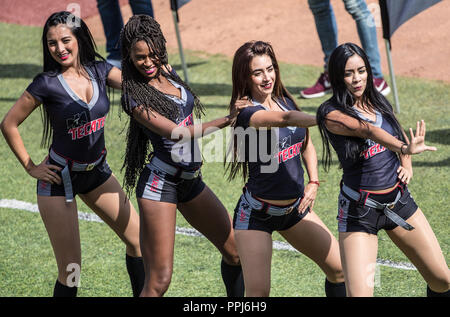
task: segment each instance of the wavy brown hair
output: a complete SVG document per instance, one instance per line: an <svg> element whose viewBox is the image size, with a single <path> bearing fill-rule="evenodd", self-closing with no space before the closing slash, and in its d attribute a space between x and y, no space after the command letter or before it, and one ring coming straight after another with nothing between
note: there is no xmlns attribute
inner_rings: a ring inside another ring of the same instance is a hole
<svg viewBox="0 0 450 317"><path fill-rule="evenodd" d="M259 56L266 55L270 57L275 71L276 77L272 94L272 99L282 99L286 104L286 98L290 99L298 111L301 111L299 107L295 102L294 99L282 83L279 66L273 48L270 43L259 41L251 41L243 44L234 54L232 69L232 94L229 107L230 111L234 109L236 101L245 97L251 98L250 78L251 74L250 63L255 56ZM227 166L227 159L224 163L225 167L225 172L229 173L228 178L230 180L234 179L238 173L242 173L244 181L248 178L248 160L241 161L244 154L240 152L241 146L237 144L237 135L233 132L233 138L229 147L227 155L232 155L232 160ZM306 148L308 142L305 142L302 151ZM308 140L308 128L305 139ZM234 131L235 121L232 125Z"/></svg>

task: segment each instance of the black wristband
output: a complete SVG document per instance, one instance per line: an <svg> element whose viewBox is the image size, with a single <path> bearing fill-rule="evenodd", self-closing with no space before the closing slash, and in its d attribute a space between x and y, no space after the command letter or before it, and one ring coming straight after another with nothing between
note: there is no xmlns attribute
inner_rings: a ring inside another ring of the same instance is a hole
<svg viewBox="0 0 450 317"><path fill-rule="evenodd" d="M407 146L406 147L408 146L406 144L402 144L401 149L400 147L400 151L402 155L406 155L403 151L403 146Z"/></svg>

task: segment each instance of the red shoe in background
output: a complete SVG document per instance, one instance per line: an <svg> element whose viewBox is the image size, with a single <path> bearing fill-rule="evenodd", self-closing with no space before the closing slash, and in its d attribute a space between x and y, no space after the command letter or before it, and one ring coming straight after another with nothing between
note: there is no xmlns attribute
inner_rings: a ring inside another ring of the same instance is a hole
<svg viewBox="0 0 450 317"><path fill-rule="evenodd" d="M331 90L331 85L329 81L328 72L323 72L325 73L322 73L314 86L305 89L300 92L301 97L308 99L321 97Z"/></svg>
<svg viewBox="0 0 450 317"><path fill-rule="evenodd" d="M385 96L389 94L391 90L386 81L382 78L374 78L373 80L375 87L381 94Z"/></svg>

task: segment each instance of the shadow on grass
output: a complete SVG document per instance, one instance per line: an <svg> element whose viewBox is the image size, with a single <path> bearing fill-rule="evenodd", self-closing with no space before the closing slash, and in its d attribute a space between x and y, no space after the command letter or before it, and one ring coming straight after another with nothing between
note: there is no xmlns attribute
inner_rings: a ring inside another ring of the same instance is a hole
<svg viewBox="0 0 450 317"><path fill-rule="evenodd" d="M450 157L440 161L434 162L413 162L413 166L422 167L439 167L450 166Z"/></svg>
<svg viewBox="0 0 450 317"><path fill-rule="evenodd" d="M209 84L201 83L191 83L190 85L196 94L200 95L212 95L227 96L231 96L232 88L232 84L216 83L207 83ZM301 88L286 87L291 94L294 98L299 96L299 92Z"/></svg>
<svg viewBox="0 0 450 317"><path fill-rule="evenodd" d="M286 86L286 88L291 94L295 96L299 96L300 95L300 91L301 91L305 89L309 87L297 86Z"/></svg>
<svg viewBox="0 0 450 317"><path fill-rule="evenodd" d="M27 78L31 79L35 77L38 73L42 72L42 65L30 64L0 64L0 78Z"/></svg>
<svg viewBox="0 0 450 317"><path fill-rule="evenodd" d="M338 162L337 158L333 158L332 162L330 164L330 173L332 172L331 167L332 166L334 166L334 168L338 168L339 170L339 172L340 174L342 169L341 169L339 161ZM318 155L318 166L322 171L326 173L323 168L323 161Z"/></svg>
<svg viewBox="0 0 450 317"><path fill-rule="evenodd" d="M201 99L201 96L230 96L231 98L232 87L230 84L218 83L191 83L190 86L196 95L197 94Z"/></svg>
<svg viewBox="0 0 450 317"><path fill-rule="evenodd" d="M0 96L0 102L15 102L17 101L19 97L15 98L1 98Z"/></svg>
<svg viewBox="0 0 450 317"><path fill-rule="evenodd" d="M300 109L303 111L308 113L312 115L315 115L317 111L317 107L300 106Z"/></svg>
<svg viewBox="0 0 450 317"><path fill-rule="evenodd" d="M0 64L0 78L33 78L39 73L43 71L42 65L30 64ZM193 68L207 63L207 61L201 61L203 62L188 63L187 65L189 73L189 68ZM176 64L171 66L178 72L182 71L182 67L181 64Z"/></svg>
<svg viewBox="0 0 450 317"><path fill-rule="evenodd" d="M232 88L232 84L220 83L191 83L190 85L193 90L197 95L201 97L202 95L207 96L231 96ZM287 89L295 99L299 97L299 91L304 87L287 87ZM302 110L305 109L305 111L316 111L317 107L314 108L302 107ZM325 95L329 97L332 95Z"/></svg>
<svg viewBox="0 0 450 317"><path fill-rule="evenodd" d="M42 65L30 64L0 64L0 78L19 78L32 79L42 71ZM191 83L191 87L198 96L226 96L231 97L232 85L225 83ZM298 96L300 90L307 87L287 87L288 91L295 97ZM209 63L206 61L199 61L201 62L187 63L188 70L196 67ZM172 67L181 75L182 71L182 64L176 64ZM316 108L305 107L301 109L310 112L315 112ZM15 99L7 98L1 98L0 101L15 101ZM215 106L211 107L215 109Z"/></svg>
<svg viewBox="0 0 450 317"><path fill-rule="evenodd" d="M429 142L445 145L450 145L450 129L441 129L439 130L428 131L427 130L425 140L426 138L426 142L431 143ZM425 167L439 167L450 166L450 157L447 158L436 162L413 162L414 166ZM438 148L438 152L439 150L439 146L437 146Z"/></svg>
<svg viewBox="0 0 450 317"><path fill-rule="evenodd" d="M207 112L208 109L222 109L227 110L229 105L227 102L227 104L223 103L225 104L204 104L204 106ZM200 98L201 100L201 97Z"/></svg>
<svg viewBox="0 0 450 317"><path fill-rule="evenodd" d="M208 63L208 61L203 61L199 62L187 63L188 74L189 76L189 69L198 66ZM182 71L182 65L180 64L171 64L171 65L177 72Z"/></svg>
<svg viewBox="0 0 450 317"><path fill-rule="evenodd" d="M426 141L436 143L447 145L450 145L450 129L440 129L442 130L438 130L428 131L426 133Z"/></svg>
<svg viewBox="0 0 450 317"><path fill-rule="evenodd" d="M312 82L311 86L308 87L304 86L286 86L286 88L292 95L296 96L300 96L300 91L309 88L314 84ZM332 96L332 91L330 90L325 93L326 100ZM319 98L313 98L315 99L319 99L323 97L317 97Z"/></svg>

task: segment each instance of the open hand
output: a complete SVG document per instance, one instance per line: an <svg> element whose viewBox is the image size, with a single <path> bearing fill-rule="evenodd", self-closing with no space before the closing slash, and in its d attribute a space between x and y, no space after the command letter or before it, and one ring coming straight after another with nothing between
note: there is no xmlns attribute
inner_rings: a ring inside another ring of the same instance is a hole
<svg viewBox="0 0 450 317"><path fill-rule="evenodd" d="M415 135L411 127L410 130L409 128L411 137L410 142L407 146L405 152L410 155L414 154L418 154L423 152L426 151L437 151L436 147L429 146L425 145L425 138L426 128L424 120L422 120L417 122L416 131Z"/></svg>

